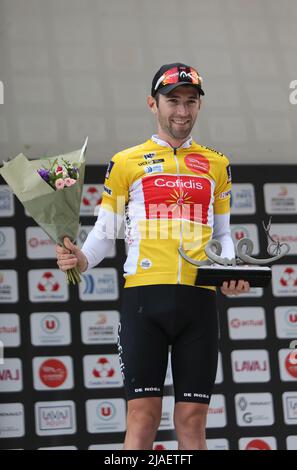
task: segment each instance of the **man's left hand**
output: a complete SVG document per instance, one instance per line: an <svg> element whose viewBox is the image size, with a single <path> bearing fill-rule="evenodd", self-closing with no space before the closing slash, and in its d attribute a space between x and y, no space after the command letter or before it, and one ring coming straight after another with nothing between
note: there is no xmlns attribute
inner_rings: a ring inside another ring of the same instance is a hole
<svg viewBox="0 0 297 470"><path fill-rule="evenodd" d="M248 281L241 280L237 281L233 280L228 283L228 281L224 281L224 282L221 288L221 292L225 295L235 295L235 296L239 295L243 293L246 293L250 291L250 285Z"/></svg>

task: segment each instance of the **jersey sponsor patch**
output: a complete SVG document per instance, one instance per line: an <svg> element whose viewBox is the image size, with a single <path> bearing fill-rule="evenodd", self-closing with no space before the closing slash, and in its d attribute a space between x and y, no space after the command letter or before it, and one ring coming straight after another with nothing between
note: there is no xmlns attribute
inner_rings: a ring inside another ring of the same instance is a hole
<svg viewBox="0 0 297 470"><path fill-rule="evenodd" d="M152 261L149 259L143 259L140 261L140 265L143 269L147 269L151 268L152 264Z"/></svg>
<svg viewBox="0 0 297 470"><path fill-rule="evenodd" d="M156 153L154 152L150 153L148 153L143 155L143 156L145 160L149 160L155 157Z"/></svg>
<svg viewBox="0 0 297 470"><path fill-rule="evenodd" d="M219 195L219 199L224 199L231 195L231 190L228 191L224 192L223 192Z"/></svg>
<svg viewBox="0 0 297 470"><path fill-rule="evenodd" d="M232 181L231 168L231 167L229 164L226 168L227 174L227 181L228 183Z"/></svg>
<svg viewBox="0 0 297 470"><path fill-rule="evenodd" d="M112 194L112 190L105 185L104 184L103 189L104 191L111 196Z"/></svg>
<svg viewBox="0 0 297 470"><path fill-rule="evenodd" d="M161 163L165 161L164 159L152 159L154 160L146 161L138 163L138 166L142 166L154 164Z"/></svg>
<svg viewBox="0 0 297 470"><path fill-rule="evenodd" d="M105 178L108 179L110 175L112 169L114 165L114 161L111 160L109 163L106 173L106 174Z"/></svg>
<svg viewBox="0 0 297 470"><path fill-rule="evenodd" d="M148 166L144 168L145 173L156 173L163 172L163 165L161 164L158 164L154 165Z"/></svg>
<svg viewBox="0 0 297 470"><path fill-rule="evenodd" d="M210 164L208 159L202 155L198 154L191 153L191 154L186 155L185 160L185 165L192 171L196 173L207 173L209 172Z"/></svg>
<svg viewBox="0 0 297 470"><path fill-rule="evenodd" d="M190 175L184 175L180 176L176 175L160 174L162 175L150 175L142 179L145 210L147 219L165 218L170 219L176 219L183 218L189 220L206 224L208 223L208 212L211 199L211 182L206 178Z"/></svg>
<svg viewBox="0 0 297 470"><path fill-rule="evenodd" d="M224 154L218 151L217 150L207 146L202 145L200 146L215 153L222 157L224 156Z"/></svg>

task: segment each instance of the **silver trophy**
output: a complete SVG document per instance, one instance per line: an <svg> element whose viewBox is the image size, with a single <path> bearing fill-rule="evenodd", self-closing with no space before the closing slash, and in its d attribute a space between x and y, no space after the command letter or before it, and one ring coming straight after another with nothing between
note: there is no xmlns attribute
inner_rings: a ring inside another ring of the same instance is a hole
<svg viewBox="0 0 297 470"><path fill-rule="evenodd" d="M272 263L287 255L290 250L288 243L281 243L273 239L270 234L271 222L271 217L266 227L263 221L262 224L268 240L267 252L271 257L263 259L258 259L252 256L254 246L252 241L248 238L244 238L239 241L235 248L235 257L231 259L225 257L221 258L222 247L219 241L215 240L209 241L205 248L205 252L208 258L206 261L197 261L189 257L185 252L181 246L179 250L180 255L188 262L198 267L195 285L205 285L222 286L224 281L237 280L241 280L248 281L251 287L264 287L268 286L271 280L272 274L271 268L267 265Z"/></svg>

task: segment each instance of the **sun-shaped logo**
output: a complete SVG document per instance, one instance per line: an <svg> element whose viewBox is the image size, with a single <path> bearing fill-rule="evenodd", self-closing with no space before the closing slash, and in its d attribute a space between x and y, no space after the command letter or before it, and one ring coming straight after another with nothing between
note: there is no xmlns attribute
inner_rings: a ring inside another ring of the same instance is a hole
<svg viewBox="0 0 297 470"><path fill-rule="evenodd" d="M191 201L191 196L189 196L187 192L184 192L182 188L179 193L177 190L173 190L175 192L170 194L171 199L164 201L171 204L172 208L172 210L175 210L180 208L185 205L193 204L193 201Z"/></svg>

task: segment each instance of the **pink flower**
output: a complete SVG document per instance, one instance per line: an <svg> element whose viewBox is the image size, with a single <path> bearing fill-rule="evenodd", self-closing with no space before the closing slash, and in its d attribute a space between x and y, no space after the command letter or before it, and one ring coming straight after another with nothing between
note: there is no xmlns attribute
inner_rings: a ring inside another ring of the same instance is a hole
<svg viewBox="0 0 297 470"><path fill-rule="evenodd" d="M58 166L55 171L56 174L62 173L63 171L63 167L59 166Z"/></svg>
<svg viewBox="0 0 297 470"><path fill-rule="evenodd" d="M65 185L68 187L69 187L76 183L76 180L71 178L67 178L63 181L65 181Z"/></svg>
<svg viewBox="0 0 297 470"><path fill-rule="evenodd" d="M57 179L55 182L55 186L57 190L62 189L64 188L65 184L63 179L61 178Z"/></svg>

